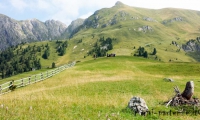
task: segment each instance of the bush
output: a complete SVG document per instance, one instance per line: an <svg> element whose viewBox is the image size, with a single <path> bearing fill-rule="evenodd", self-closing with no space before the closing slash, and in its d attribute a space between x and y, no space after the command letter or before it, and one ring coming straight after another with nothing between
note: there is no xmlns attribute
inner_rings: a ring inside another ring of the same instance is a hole
<svg viewBox="0 0 200 120"><path fill-rule="evenodd" d="M15 90L17 86L15 85L11 85L9 88L9 90L14 91Z"/></svg>
<svg viewBox="0 0 200 120"><path fill-rule="evenodd" d="M56 66L54 62L52 64L52 68L55 68Z"/></svg>

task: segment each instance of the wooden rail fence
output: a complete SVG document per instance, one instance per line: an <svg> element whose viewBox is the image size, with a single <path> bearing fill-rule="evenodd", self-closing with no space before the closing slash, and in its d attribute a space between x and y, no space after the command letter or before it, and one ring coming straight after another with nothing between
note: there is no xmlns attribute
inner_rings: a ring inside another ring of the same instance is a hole
<svg viewBox="0 0 200 120"><path fill-rule="evenodd" d="M64 65L59 67L45 72L30 76L26 78L22 78L18 80L6 82L6 83L0 85L0 95L5 94L11 91L10 88L11 86L15 86L16 88L23 87L28 85L33 84L37 82L39 82L51 77L65 70L66 69L73 67L76 63L77 62L72 62L72 63Z"/></svg>

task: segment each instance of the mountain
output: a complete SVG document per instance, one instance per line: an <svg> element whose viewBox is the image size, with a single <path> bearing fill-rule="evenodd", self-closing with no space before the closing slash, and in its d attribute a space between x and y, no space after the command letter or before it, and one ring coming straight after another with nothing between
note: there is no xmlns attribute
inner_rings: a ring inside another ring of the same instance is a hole
<svg viewBox="0 0 200 120"><path fill-rule="evenodd" d="M74 51L73 49L73 54L76 53L78 57L84 54L87 56L87 52L91 49L96 40L102 37L107 37L116 38L116 41L113 42L114 46L112 52L118 55L132 55L137 52L137 49L141 46L151 54L154 48L158 49L157 50L157 55L152 57L158 58L162 61L197 61L190 56L186 55L186 51L184 45L191 39L196 39L196 37L200 36L200 12L198 11L182 9L171 8L157 9L149 9L143 8L133 7L126 5L121 2L117 2L113 7L109 8L105 8L98 10L81 24L79 24L80 26L73 30L70 34L71 39L75 41L72 47L79 45ZM81 39L82 43L75 44ZM177 44L171 44L175 42ZM84 49L84 51L80 50Z"/></svg>
<svg viewBox="0 0 200 120"><path fill-rule="evenodd" d="M170 61L183 62L200 61L197 58L200 46L199 43L199 39L195 39L200 37L200 11L196 11L192 10L171 8L157 9L150 9L134 7L129 6L122 3L118 1L113 7L109 8L103 8L97 11L92 15L86 19L79 19L72 21L68 27L62 23L57 21L51 20L44 22L34 19L33 20L17 21L8 17L4 15L0 15L0 25L2 29L0 31L0 48L2 49L8 46L17 44L23 42L38 41L55 39L60 38L69 38L69 45L67 55L70 60L77 60L82 59L87 57L89 52L93 49L95 44L97 43L100 38L114 38L113 45L113 49L107 53L114 53L117 55L126 55L130 56L137 55L139 48L144 48L147 52L149 58L163 61L167 62ZM151 55L156 48L156 55ZM193 42L187 42L191 40L197 40Z"/></svg>
<svg viewBox="0 0 200 120"><path fill-rule="evenodd" d="M4 49L9 46L16 45L23 42L29 42L38 41L49 40L53 39L62 38L62 34L66 31L67 26L65 24L58 21L53 20L49 20L45 22L42 22L36 19L20 21L15 20L7 16L0 14L0 28L1 26L0 33L0 49Z"/></svg>
<svg viewBox="0 0 200 120"><path fill-rule="evenodd" d="M69 33L71 33L80 26L84 23L84 19L80 19L79 17L79 19L72 21L70 25L68 26L67 31Z"/></svg>

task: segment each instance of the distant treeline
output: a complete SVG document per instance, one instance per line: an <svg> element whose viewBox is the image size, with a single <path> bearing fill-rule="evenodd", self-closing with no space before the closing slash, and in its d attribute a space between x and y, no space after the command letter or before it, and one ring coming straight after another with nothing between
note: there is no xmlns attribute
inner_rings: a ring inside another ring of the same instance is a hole
<svg viewBox="0 0 200 120"><path fill-rule="evenodd" d="M135 56L139 56L140 57L141 56L145 58L148 58L148 54L149 56L148 52L144 49L146 48L140 46L137 50L135 54L133 55ZM156 48L154 48L152 53L150 55L156 55L157 51ZM135 50L135 47L134 48Z"/></svg>
<svg viewBox="0 0 200 120"><path fill-rule="evenodd" d="M25 43L21 43L23 44L18 44L20 45L10 47L3 51L0 51L0 74L2 78L4 78L19 74L25 72L31 71L34 70L38 70L42 68L41 61L40 63L40 58L37 56L42 56L42 58L47 59L49 58L50 54L50 47L48 43L45 45L35 45L31 46ZM63 56L66 52L67 45L67 41L64 42L56 40L57 47L55 48L58 53L58 55Z"/></svg>
<svg viewBox="0 0 200 120"><path fill-rule="evenodd" d="M60 56L62 56L66 53L66 49L68 46L68 42L66 41L64 42L56 40L58 41L56 41L57 47L57 51Z"/></svg>
<svg viewBox="0 0 200 120"><path fill-rule="evenodd" d="M0 53L0 70L2 78L9 77L13 75L14 75L25 72L32 71L34 69L41 69L41 64L40 59L37 58L36 54L40 52L41 52L42 46L35 46L35 45L31 47L32 46L25 47L27 48L22 48L23 45L21 44L22 45L13 46Z"/></svg>

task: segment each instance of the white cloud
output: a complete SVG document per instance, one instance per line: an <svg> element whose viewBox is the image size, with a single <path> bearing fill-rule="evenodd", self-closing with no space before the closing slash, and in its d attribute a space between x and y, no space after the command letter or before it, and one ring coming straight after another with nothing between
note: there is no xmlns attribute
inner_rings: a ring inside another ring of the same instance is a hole
<svg viewBox="0 0 200 120"><path fill-rule="evenodd" d="M86 18L93 14L96 10L98 10L102 8L108 8L114 6L114 4L119 0L109 0L105 1L99 0L2 0L0 4L0 11L3 11L8 10L5 12L11 12L8 14L13 15L14 11L16 15L20 13L20 15L18 19L22 19L27 18L26 16L37 15L39 20L44 20L53 19L61 21L67 24L68 25L70 24L72 20L74 20L78 18ZM151 8L157 9L162 8L169 7L180 8L184 8L200 10L199 4L199 0L147 0L120 0L121 2L130 6L136 7ZM33 19L37 16L32 16Z"/></svg>
<svg viewBox="0 0 200 120"><path fill-rule="evenodd" d="M88 13L80 16L79 18L85 19L92 15L94 13L92 12L88 12Z"/></svg>
<svg viewBox="0 0 200 120"><path fill-rule="evenodd" d="M37 8L47 10L51 8L51 5L46 1L42 0L38 0L36 4L37 4L36 7L39 7Z"/></svg>
<svg viewBox="0 0 200 120"><path fill-rule="evenodd" d="M15 8L20 11L23 11L27 6L28 8L28 4L23 0L10 0L10 4Z"/></svg>
<svg viewBox="0 0 200 120"><path fill-rule="evenodd" d="M68 2L63 0L52 0L52 5L53 3L54 7L56 7L58 15L60 13L65 13L62 15L68 15L72 17L74 17L78 15L79 11L78 12L79 8L79 2L78 1L80 0L73 0L69 2L68 0Z"/></svg>
<svg viewBox="0 0 200 120"><path fill-rule="evenodd" d="M120 0L124 3L130 6L138 7L149 8L156 9L167 8L171 7L169 8L178 8L191 9L200 10L200 8L196 6L200 5L198 4L200 3L199 0L147 0L149 1L145 0Z"/></svg>

